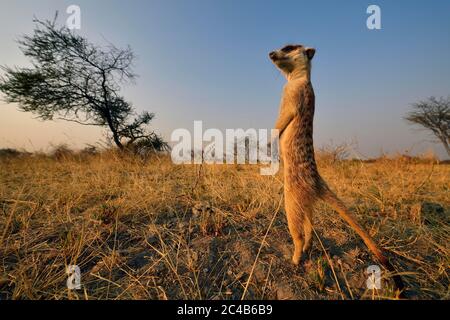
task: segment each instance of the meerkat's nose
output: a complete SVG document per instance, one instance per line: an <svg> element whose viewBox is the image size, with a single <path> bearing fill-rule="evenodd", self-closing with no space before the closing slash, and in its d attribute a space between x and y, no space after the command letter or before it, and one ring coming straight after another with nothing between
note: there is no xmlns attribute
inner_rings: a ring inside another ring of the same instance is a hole
<svg viewBox="0 0 450 320"><path fill-rule="evenodd" d="M269 53L269 57L272 59L274 59L276 56L276 52L273 51Z"/></svg>

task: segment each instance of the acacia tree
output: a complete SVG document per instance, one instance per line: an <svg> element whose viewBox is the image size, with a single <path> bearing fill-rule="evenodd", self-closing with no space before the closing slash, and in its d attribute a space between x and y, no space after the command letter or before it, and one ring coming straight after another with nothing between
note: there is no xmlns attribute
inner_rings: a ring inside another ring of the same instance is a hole
<svg viewBox="0 0 450 320"><path fill-rule="evenodd" d="M130 48L119 49L111 44L105 47L95 45L64 26L60 27L56 25L57 15L53 21L42 21L35 19L36 26L32 35L25 35L18 42L21 50L30 60L32 68L2 67L6 75L0 77L0 90L5 94L7 102L18 103L20 111L31 112L44 120L60 119L79 123L85 125L93 125L107 128L107 136L122 150L134 144L151 146L155 149L165 149L167 145L157 134L148 130L147 126L155 115L147 112L137 115L132 105L120 95L120 88L122 84L133 81L136 77L132 69L134 54Z"/></svg>
<svg viewBox="0 0 450 320"><path fill-rule="evenodd" d="M406 115L405 119L411 123L420 125L429 130L444 146L449 156L450 156L450 97L438 99L434 97L429 98L412 105L413 110Z"/></svg>

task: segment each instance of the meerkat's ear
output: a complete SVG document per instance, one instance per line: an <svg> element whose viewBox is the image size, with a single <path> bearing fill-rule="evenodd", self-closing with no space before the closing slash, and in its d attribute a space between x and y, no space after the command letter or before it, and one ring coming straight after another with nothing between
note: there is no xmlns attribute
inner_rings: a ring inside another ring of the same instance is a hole
<svg viewBox="0 0 450 320"><path fill-rule="evenodd" d="M309 60L312 60L315 54L316 50L313 48L307 48L306 47L305 52Z"/></svg>

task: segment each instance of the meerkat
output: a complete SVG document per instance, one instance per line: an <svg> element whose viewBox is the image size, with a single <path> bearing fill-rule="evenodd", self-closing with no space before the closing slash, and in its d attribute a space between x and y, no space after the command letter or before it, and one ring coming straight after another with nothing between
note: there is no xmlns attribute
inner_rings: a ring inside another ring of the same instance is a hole
<svg viewBox="0 0 450 320"><path fill-rule="evenodd" d="M313 229L312 224L312 217L314 206L318 200L323 200L333 207L340 215L363 240L367 246L384 267L393 273L395 270L381 250L370 236L356 220L343 203L330 189L318 171L315 159L313 143L313 122L315 106L315 96L311 81L311 61L315 54L315 49L298 45L287 45L280 49L270 52L269 57L275 65L287 79L282 95L279 114L274 128L279 130L281 153L284 165L284 184L285 210L287 217L288 227L294 243L294 251L292 260L295 265L299 264L302 254L308 251L311 245ZM394 279L397 288L401 294L404 287L401 277L395 274Z"/></svg>

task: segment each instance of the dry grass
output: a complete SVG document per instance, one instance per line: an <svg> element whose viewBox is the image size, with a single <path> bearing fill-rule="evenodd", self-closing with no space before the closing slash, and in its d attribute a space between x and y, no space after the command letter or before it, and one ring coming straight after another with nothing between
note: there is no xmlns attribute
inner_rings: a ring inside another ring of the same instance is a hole
<svg viewBox="0 0 450 320"><path fill-rule="evenodd" d="M383 291L375 292L365 290L366 268L374 262L361 241L334 212L324 205L318 206L315 218L315 230L320 240L316 238L309 258L298 269L290 265L291 243L283 212L281 175L273 177L261 176L257 166L234 165L174 166L167 156L154 156L146 161L129 156L119 156L110 152L80 156L67 152L51 157L42 155L0 158L0 299L290 299L364 299L393 297L392 290L386 280ZM449 299L449 247L450 165L412 163L404 159L386 160L372 163L341 161L319 163L323 176L356 214L358 218L383 247L390 250L390 257L404 274L411 299ZM82 272L82 290L66 289L66 265L79 265Z"/></svg>

